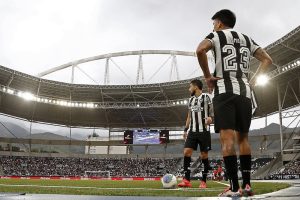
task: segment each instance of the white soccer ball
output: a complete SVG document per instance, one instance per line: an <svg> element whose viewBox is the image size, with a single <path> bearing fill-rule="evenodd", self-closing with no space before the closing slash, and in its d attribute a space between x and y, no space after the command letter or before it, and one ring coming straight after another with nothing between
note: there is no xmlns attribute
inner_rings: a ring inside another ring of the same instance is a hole
<svg viewBox="0 0 300 200"><path fill-rule="evenodd" d="M168 174L164 175L161 179L162 184L164 189L172 189L176 188L177 184L177 180L176 176L175 176L172 174Z"/></svg>

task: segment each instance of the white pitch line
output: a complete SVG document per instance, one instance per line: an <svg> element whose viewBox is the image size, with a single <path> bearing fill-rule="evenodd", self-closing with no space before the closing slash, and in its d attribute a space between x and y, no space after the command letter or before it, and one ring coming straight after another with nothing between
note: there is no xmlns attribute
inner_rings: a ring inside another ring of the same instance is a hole
<svg viewBox="0 0 300 200"><path fill-rule="evenodd" d="M227 184L222 182L217 181L213 181L213 182L221 184L229 187L230 185L231 184Z"/></svg>
<svg viewBox="0 0 300 200"><path fill-rule="evenodd" d="M140 190L159 191L169 191L167 190L174 191L190 191L188 192L197 191L220 191L224 189L201 189L201 190L197 188L184 188L168 189L150 188L109 188L91 187L73 186L65 186L45 185L38 185L30 184L26 185L16 184L0 184L0 186L9 187L29 187L48 188L60 188L79 189L87 189L106 190Z"/></svg>
<svg viewBox="0 0 300 200"><path fill-rule="evenodd" d="M225 189L223 188L213 188L215 189L211 188L200 189L198 188L178 188L179 190L186 191L222 191Z"/></svg>

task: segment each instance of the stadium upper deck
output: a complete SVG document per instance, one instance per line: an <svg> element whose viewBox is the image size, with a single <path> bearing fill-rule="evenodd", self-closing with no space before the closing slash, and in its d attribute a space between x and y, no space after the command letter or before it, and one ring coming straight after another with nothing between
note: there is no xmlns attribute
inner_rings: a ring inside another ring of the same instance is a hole
<svg viewBox="0 0 300 200"><path fill-rule="evenodd" d="M189 80L152 84L130 85L87 85L71 84L47 80L26 74L1 66L0 67L0 112L6 114L16 117L24 118L33 121L75 126L101 127L118 128L143 127L174 127L183 126L186 116L186 106L189 95L187 89ZM282 108L284 109L299 105L300 93L300 26L277 41L271 44L265 48L275 61L269 74L270 83L264 87L256 87L255 90L259 107L254 117L260 117L278 111L278 97L277 88L284 99ZM251 71L254 72L258 66L258 62L254 58L251 61Z"/></svg>

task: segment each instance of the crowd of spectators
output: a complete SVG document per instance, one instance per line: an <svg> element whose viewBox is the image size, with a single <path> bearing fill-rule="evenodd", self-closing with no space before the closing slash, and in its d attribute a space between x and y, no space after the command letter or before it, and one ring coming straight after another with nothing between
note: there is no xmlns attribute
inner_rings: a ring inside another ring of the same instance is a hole
<svg viewBox="0 0 300 200"><path fill-rule="evenodd" d="M252 171L252 174L256 172L257 170L270 163L273 159L274 158L255 158L257 159L252 159L251 167Z"/></svg>
<svg viewBox="0 0 300 200"><path fill-rule="evenodd" d="M283 167L269 175L268 179L299 179L300 177L300 160L293 160L283 166Z"/></svg>
<svg viewBox="0 0 300 200"><path fill-rule="evenodd" d="M99 171L110 172L110 176L119 177L152 177L161 176L168 172L174 172L178 169L176 167L181 159L179 158L174 159L152 158L71 158L49 157L31 157L9 156L0 156L0 166L2 175L7 176L84 176L89 175L86 171ZM108 176L104 174L98 173L98 176ZM96 176L95 172L92 176Z"/></svg>
<svg viewBox="0 0 300 200"><path fill-rule="evenodd" d="M225 166L224 168L223 160L221 159L210 159L210 165L211 169L209 173L209 177L215 177L216 175L219 176L221 175L224 176ZM253 173L258 169L266 165L274 159L272 158L253 158L252 161L251 165L252 173ZM203 167L200 162L199 166L195 169L194 168L193 173L195 177L199 177L203 175L201 173L203 169ZM239 165L239 161L238 159L238 163Z"/></svg>
<svg viewBox="0 0 300 200"><path fill-rule="evenodd" d="M110 176L119 177L155 177L164 175L166 173L172 173L178 176L182 176L183 170L181 165L182 158L176 158L172 159L168 158L164 159L165 158L88 158L54 157L44 157L10 156L0 156L0 175L7 176L87 176L108 176L109 171ZM276 179L280 179L282 175L293 175L299 176L300 172L300 160L296 160L287 164L281 169L269 176L269 178ZM273 158L258 158L252 160L252 172L262 167L270 162ZM220 167L224 168L223 163L221 159L210 159L211 174ZM201 161L199 161L196 167L193 171L194 176L196 177L200 175L202 170ZM100 173L92 173L93 171Z"/></svg>

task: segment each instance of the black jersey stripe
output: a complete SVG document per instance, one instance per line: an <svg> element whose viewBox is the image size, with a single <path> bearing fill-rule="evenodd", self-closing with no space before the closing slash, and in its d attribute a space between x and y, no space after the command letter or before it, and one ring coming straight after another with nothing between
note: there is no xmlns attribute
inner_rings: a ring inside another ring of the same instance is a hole
<svg viewBox="0 0 300 200"><path fill-rule="evenodd" d="M210 40L214 38L214 34L212 33L210 33L207 37L206 35L206 39L209 39Z"/></svg>
<svg viewBox="0 0 300 200"><path fill-rule="evenodd" d="M230 78L230 73L231 72L223 70L225 69L224 57L228 56L227 52L223 52L222 49L227 43L227 41L225 33L222 31L217 31L218 37L219 35L220 49L216 49L216 51L220 51L221 52L221 56L222 68L224 82L225 88L226 93L233 93L233 90Z"/></svg>
<svg viewBox="0 0 300 200"><path fill-rule="evenodd" d="M241 55L240 50L241 46L240 42L234 42L234 46L236 50L237 54L236 59L238 65L237 68L237 72L236 77L239 84L240 91L240 95L246 96L246 86L242 79L243 73L241 69ZM237 40L242 40L242 38L239 38L238 34L234 31L231 31L231 33L233 37L233 42L235 38Z"/></svg>
<svg viewBox="0 0 300 200"><path fill-rule="evenodd" d="M251 51L251 43L249 37L243 34L242 34L245 39L246 43L246 47ZM250 74L250 73L245 73L245 75L248 79Z"/></svg>
<svg viewBox="0 0 300 200"><path fill-rule="evenodd" d="M205 112L206 112L204 104L205 102L205 98L206 100L205 96L207 94L205 94L203 95L202 96L201 106L203 109L203 113L202 111L203 114L201 116L203 131L206 131L205 120Z"/></svg>
<svg viewBox="0 0 300 200"><path fill-rule="evenodd" d="M196 132L199 132L199 122L198 119L199 121L198 116L198 112L194 112L195 116L196 128ZM194 105L197 106L198 104L198 98L195 98L195 102Z"/></svg>
<svg viewBox="0 0 300 200"><path fill-rule="evenodd" d="M190 111L190 129L188 130L192 131L193 127L193 113L194 112ZM192 105L193 99L194 99L192 96L189 103L189 107L193 106Z"/></svg>
<svg viewBox="0 0 300 200"><path fill-rule="evenodd" d="M217 85L217 81L215 81L214 86L214 94L215 96L219 94L219 89ZM216 74L216 69L214 73L215 74ZM213 75L215 76L217 75Z"/></svg>
<svg viewBox="0 0 300 200"><path fill-rule="evenodd" d="M242 34L245 39L246 43L246 47L250 50L251 49L251 45L249 37L243 34Z"/></svg>
<svg viewBox="0 0 300 200"><path fill-rule="evenodd" d="M231 31L231 32L233 39L233 43L234 41L233 45L236 51L236 60L237 64L239 64L241 60L240 47L240 43L238 42L234 42L236 38L236 40L239 40L240 39L238 35L235 31ZM241 68L242 67L238 66L237 65L236 78L241 78L243 73L242 74Z"/></svg>

